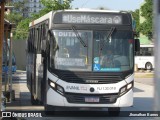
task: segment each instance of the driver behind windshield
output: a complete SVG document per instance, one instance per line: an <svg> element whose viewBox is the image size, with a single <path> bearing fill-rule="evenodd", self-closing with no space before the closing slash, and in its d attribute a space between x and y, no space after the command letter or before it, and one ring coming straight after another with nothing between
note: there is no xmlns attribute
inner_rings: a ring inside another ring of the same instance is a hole
<svg viewBox="0 0 160 120"><path fill-rule="evenodd" d="M113 47L111 46L109 46L106 51L107 52L103 53L101 60L101 67L106 68L111 68L120 67L120 63L116 60L114 60Z"/></svg>

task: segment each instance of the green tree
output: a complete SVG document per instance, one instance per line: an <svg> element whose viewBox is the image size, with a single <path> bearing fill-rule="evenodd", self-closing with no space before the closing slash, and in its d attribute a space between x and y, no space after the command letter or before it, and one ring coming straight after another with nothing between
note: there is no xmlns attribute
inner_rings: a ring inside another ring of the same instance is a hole
<svg viewBox="0 0 160 120"><path fill-rule="evenodd" d="M20 21L24 19L23 14L22 14L25 8L24 3L25 5L26 0L22 1L12 2L10 2L5 5L11 6L15 7L14 8L10 10L12 11L7 14L5 14L5 18L11 22L11 23L15 23L17 25Z"/></svg>
<svg viewBox="0 0 160 120"><path fill-rule="evenodd" d="M153 20L152 21L153 17L153 0L145 0L145 4L141 7L141 16L145 18L145 21L144 22L140 24L140 32L145 35L149 37L151 39L152 38L153 30L152 26Z"/></svg>
<svg viewBox="0 0 160 120"><path fill-rule="evenodd" d="M5 18L10 21L10 22L15 24L16 25L16 29L17 30L13 31L13 37L14 41L16 39L24 39L26 36L26 30L25 30L27 27L28 26L28 24L26 24L26 20L27 22L28 20L29 19L25 20L26 18L23 17L23 13L26 9L27 8L23 5L27 2L27 0L23 0L23 1L10 2L6 4L10 6L14 6L14 7L11 11L10 13L6 14L5 13ZM26 27L25 25L26 25L27 25Z"/></svg>
<svg viewBox="0 0 160 120"><path fill-rule="evenodd" d="M14 35L14 39L19 40L26 40L27 36L28 36L29 24L31 20L28 18L25 19L18 23L17 27L15 33L16 31L15 37Z"/></svg>
<svg viewBox="0 0 160 120"><path fill-rule="evenodd" d="M25 40L27 37L28 36L29 24L31 21L36 19L40 17L53 10L60 10L67 9L71 8L70 4L72 0L64 0L64 1L61 5L58 1L60 0L41 0L41 2L44 6L44 8L43 9L39 11L40 12L36 14L32 14L31 18L27 18L18 23L18 25L16 29L16 32L15 39L18 39Z"/></svg>
<svg viewBox="0 0 160 120"><path fill-rule="evenodd" d="M136 33L137 37L139 37L140 27L140 20L139 13L139 9L134 10L136 11L131 11L131 13L133 17L134 21L135 19L136 24L136 28L135 31L136 29Z"/></svg>
<svg viewBox="0 0 160 120"><path fill-rule="evenodd" d="M24 19L22 15L16 12L12 12L8 14L5 14L5 18L10 21L10 22L16 24L17 26L19 22Z"/></svg>

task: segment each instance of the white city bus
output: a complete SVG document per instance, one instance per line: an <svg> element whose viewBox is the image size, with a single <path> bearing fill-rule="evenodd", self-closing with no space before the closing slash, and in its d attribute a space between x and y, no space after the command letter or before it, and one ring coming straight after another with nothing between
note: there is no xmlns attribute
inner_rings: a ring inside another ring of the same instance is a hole
<svg viewBox="0 0 160 120"><path fill-rule="evenodd" d="M154 45L152 44L148 45L140 45L140 51L136 52L135 59L135 64L136 64L138 68L144 69L151 70L154 68Z"/></svg>
<svg viewBox="0 0 160 120"><path fill-rule="evenodd" d="M29 35L27 45L28 50L27 55L27 85L31 93L31 100L32 104L41 103L45 106L46 111L55 110L59 108L95 108L93 107L102 108L108 108L108 113L114 113L118 115L120 111L120 107L128 107L133 105L133 92L134 74L133 76L134 68L134 49L138 50L139 40L134 40L134 35L131 14L126 12L97 10L66 10L62 11L53 11L30 23L29 28Z"/></svg>

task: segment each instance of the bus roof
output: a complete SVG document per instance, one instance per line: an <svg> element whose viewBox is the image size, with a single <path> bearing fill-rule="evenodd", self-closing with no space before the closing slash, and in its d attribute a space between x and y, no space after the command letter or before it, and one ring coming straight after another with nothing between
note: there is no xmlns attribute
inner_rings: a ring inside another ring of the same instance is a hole
<svg viewBox="0 0 160 120"><path fill-rule="evenodd" d="M41 17L37 19L32 21L31 23L30 21L29 27L31 27L37 24L50 18L50 20L53 12L53 11L50 12Z"/></svg>
<svg viewBox="0 0 160 120"><path fill-rule="evenodd" d="M111 13L121 13L123 11L110 10L101 10L87 9L79 9L75 10L77 9L74 9L70 10L65 10L63 11L74 12L103 12L101 13L105 12L106 14L106 12ZM61 11L61 10L60 9L60 11ZM127 13L127 12L126 11L126 13Z"/></svg>

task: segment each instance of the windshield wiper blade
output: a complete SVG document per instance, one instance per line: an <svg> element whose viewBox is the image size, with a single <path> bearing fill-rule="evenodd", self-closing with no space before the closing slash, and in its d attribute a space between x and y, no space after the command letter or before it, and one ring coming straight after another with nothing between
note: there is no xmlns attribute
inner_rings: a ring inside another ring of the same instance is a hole
<svg viewBox="0 0 160 120"><path fill-rule="evenodd" d="M86 43L83 41L77 30L75 26L73 26L71 27L74 32L76 35L76 36L84 47L87 47Z"/></svg>
<svg viewBox="0 0 160 120"><path fill-rule="evenodd" d="M107 39L109 39L109 38L115 30L117 28L113 27L112 27L108 35L107 34ZM104 46L104 42L106 41L103 41L102 47L99 49L102 51Z"/></svg>

